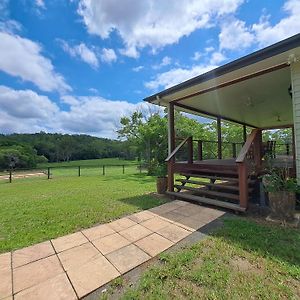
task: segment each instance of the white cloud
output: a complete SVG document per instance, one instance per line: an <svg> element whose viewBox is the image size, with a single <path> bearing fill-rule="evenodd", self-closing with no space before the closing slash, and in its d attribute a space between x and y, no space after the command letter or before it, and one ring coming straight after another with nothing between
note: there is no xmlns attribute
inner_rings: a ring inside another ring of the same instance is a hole
<svg viewBox="0 0 300 300"><path fill-rule="evenodd" d="M219 52L216 52L212 53L210 60L210 64L212 65L216 65L224 61L225 59L226 61L226 57L223 53Z"/></svg>
<svg viewBox="0 0 300 300"><path fill-rule="evenodd" d="M271 16L262 15L258 23L247 26L245 22L240 20L235 19L223 23L221 27L221 32L219 35L220 49L225 49L234 50L245 49L256 44L260 47L264 47L272 44L296 34L299 33L300 23L300 0L287 0L283 6L283 10L287 15L275 24L271 24L270 20Z"/></svg>
<svg viewBox="0 0 300 300"><path fill-rule="evenodd" d="M35 0L36 5L41 8L45 8L45 5L44 0Z"/></svg>
<svg viewBox="0 0 300 300"><path fill-rule="evenodd" d="M55 120L55 118L59 111L58 107L46 96L42 96L31 90L14 90L4 86L0 86L0 132L4 133L21 132L35 132L47 129L47 124Z"/></svg>
<svg viewBox="0 0 300 300"><path fill-rule="evenodd" d="M244 0L185 0L179 1L133 0L123 0L121 3L117 0L80 0L78 11L79 15L81 15L89 33L98 35L103 39L108 38L112 32L116 31L123 40L125 48L121 50L121 54L137 58L139 55L139 50L148 46L154 51L167 45L177 43L182 36L187 36L197 29L203 28L211 26L211 21L228 14L234 13Z"/></svg>
<svg viewBox="0 0 300 300"><path fill-rule="evenodd" d="M260 46L266 46L274 43L298 33L299 33L300 23L300 0L289 0L284 4L283 9L287 14L287 16L281 19L277 24L273 25L268 21L268 17L263 16L259 23L253 25L252 29L256 36L257 41Z"/></svg>
<svg viewBox="0 0 300 300"><path fill-rule="evenodd" d="M30 40L11 33L4 32L0 32L0 70L10 75L18 77L25 81L30 81L44 91L55 91L64 92L72 88L66 83L64 77L55 71L54 67L49 59L45 57L41 54L42 49L40 45Z"/></svg>
<svg viewBox="0 0 300 300"><path fill-rule="evenodd" d="M144 66L140 66L142 65L138 66L131 69L135 72L138 72L142 70L143 68L144 70Z"/></svg>
<svg viewBox="0 0 300 300"><path fill-rule="evenodd" d="M197 51L195 52L194 53L194 54L191 59L195 61L201 60L200 59L202 56L201 52Z"/></svg>
<svg viewBox="0 0 300 300"><path fill-rule="evenodd" d="M169 56L165 56L165 58L164 56L160 64L156 65L153 65L153 69L159 69L165 66L167 66L171 64L172 60Z"/></svg>
<svg viewBox="0 0 300 300"><path fill-rule="evenodd" d="M217 67L218 66L212 65L198 65L190 68L175 68L163 73L161 73L155 76L153 80L145 83L145 86L150 89L155 90L159 88L168 88L189 79L207 72Z"/></svg>
<svg viewBox="0 0 300 300"><path fill-rule="evenodd" d="M94 68L98 68L99 64L99 62L96 53L91 49L86 46L85 43L81 43L72 47L67 42L63 40L59 40L64 51L66 52L73 57L76 57L80 59L84 62L88 64L92 67Z"/></svg>
<svg viewBox="0 0 300 300"><path fill-rule="evenodd" d="M148 105L145 103L139 103L135 104L120 100L115 101L102 98L98 96L79 96L67 95L61 96L61 100L69 108L65 110L60 109L53 101L46 96L40 95L31 90L17 90L4 86L0 86L0 132L7 133L38 132L42 130L48 132L77 133L90 134L103 137L112 138L117 138L116 130L120 127L120 117L129 115L137 109L145 109Z"/></svg>
<svg viewBox="0 0 300 300"><path fill-rule="evenodd" d="M234 19L233 21L223 23L221 27L221 32L219 35L220 47L221 49L238 50L247 48L252 45L255 39L254 35L250 30L243 21Z"/></svg>
<svg viewBox="0 0 300 300"><path fill-rule="evenodd" d="M104 62L108 63L115 62L117 60L117 56L114 50L113 49L103 48L102 51L101 56L101 60Z"/></svg>

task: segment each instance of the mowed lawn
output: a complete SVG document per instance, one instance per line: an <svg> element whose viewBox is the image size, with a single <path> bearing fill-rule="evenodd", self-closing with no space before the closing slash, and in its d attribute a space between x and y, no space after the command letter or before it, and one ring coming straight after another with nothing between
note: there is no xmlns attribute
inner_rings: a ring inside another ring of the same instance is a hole
<svg viewBox="0 0 300 300"><path fill-rule="evenodd" d="M100 169L86 169L79 178L75 169L59 169L53 171L53 178L47 181L46 177L26 179L15 179L11 184L6 181L0 182L0 253L23 247L49 239L64 235L100 223L104 223L131 213L158 205L164 202L148 194L155 191L155 178L148 176L144 173L140 174L136 166L128 166L125 170L125 174L122 173L122 168L116 168L108 169L105 176L101 175Z"/></svg>
<svg viewBox="0 0 300 300"><path fill-rule="evenodd" d="M299 229L291 229L258 223L240 218L231 218L226 220L223 228L209 237L193 245L174 253L162 254L158 265L152 267L144 273L136 286L128 289L129 283L120 278L111 289L100 298L102 299L115 299L114 296L118 295L118 299L128 300L161 299L229 299L300 299L300 234Z"/></svg>

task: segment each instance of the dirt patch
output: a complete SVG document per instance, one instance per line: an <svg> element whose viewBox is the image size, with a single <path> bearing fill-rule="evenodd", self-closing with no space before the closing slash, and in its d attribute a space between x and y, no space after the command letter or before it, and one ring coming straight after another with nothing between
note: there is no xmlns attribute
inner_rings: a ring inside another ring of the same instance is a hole
<svg viewBox="0 0 300 300"><path fill-rule="evenodd" d="M12 179L16 179L25 178L35 177L46 176L46 173L42 172L32 172L28 173L16 173L12 174ZM0 178L0 180L7 180L9 179L9 175L1 175Z"/></svg>
<svg viewBox="0 0 300 300"><path fill-rule="evenodd" d="M261 274L263 273L263 270L254 265L250 263L247 259L239 257L235 257L231 259L230 258L229 264L236 270L240 272L250 273Z"/></svg>

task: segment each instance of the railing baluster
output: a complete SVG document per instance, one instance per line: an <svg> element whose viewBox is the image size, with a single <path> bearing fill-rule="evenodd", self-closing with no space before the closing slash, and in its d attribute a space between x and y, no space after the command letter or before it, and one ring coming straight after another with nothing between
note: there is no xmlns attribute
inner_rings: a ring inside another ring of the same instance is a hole
<svg viewBox="0 0 300 300"><path fill-rule="evenodd" d="M198 140L198 160L201 160L199 161L203 160L203 142L200 140Z"/></svg>
<svg viewBox="0 0 300 300"><path fill-rule="evenodd" d="M189 137L187 142L188 148L188 163L191 164L193 163L193 141L192 137Z"/></svg>

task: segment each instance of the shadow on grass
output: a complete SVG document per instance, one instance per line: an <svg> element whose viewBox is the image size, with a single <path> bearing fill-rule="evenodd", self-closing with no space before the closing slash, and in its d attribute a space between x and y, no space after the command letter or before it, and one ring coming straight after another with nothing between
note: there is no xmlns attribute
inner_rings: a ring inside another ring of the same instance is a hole
<svg viewBox="0 0 300 300"><path fill-rule="evenodd" d="M100 178L104 181L112 181L110 180L115 179L123 181L139 182L141 184L145 184L153 182L153 183L155 182L155 178L151 176L149 176L145 174L130 174L128 175L125 174L121 175L106 175Z"/></svg>
<svg viewBox="0 0 300 300"><path fill-rule="evenodd" d="M212 222L199 230L202 233L221 238L228 242L229 244L233 244L243 250L257 254L263 257L268 258L295 266L298 268L300 267L300 230L289 228L280 227L276 225L259 224L259 223L238 217L229 217L226 215ZM223 222L223 226L219 226L222 224Z"/></svg>
<svg viewBox="0 0 300 300"><path fill-rule="evenodd" d="M162 204L166 203L168 201L164 198L159 198L155 197L150 194L143 194L145 195L141 195L125 198L119 199L118 201L122 202L135 207L141 210L144 210L149 209Z"/></svg>

